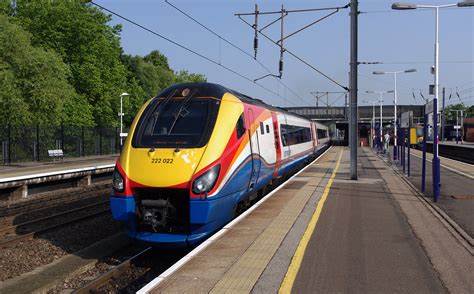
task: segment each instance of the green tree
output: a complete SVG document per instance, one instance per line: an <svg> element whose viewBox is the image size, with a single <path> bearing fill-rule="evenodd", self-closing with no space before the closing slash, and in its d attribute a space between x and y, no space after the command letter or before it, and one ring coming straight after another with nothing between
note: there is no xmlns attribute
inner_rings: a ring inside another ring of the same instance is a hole
<svg viewBox="0 0 474 294"><path fill-rule="evenodd" d="M57 52L70 68L71 74L69 78L70 82L78 93L87 99L88 104L92 106L92 110L96 123L112 125L117 123L117 112L119 105L118 97L126 85L126 71L120 59L121 51L119 35L121 29L119 25L111 27L107 24L112 18L89 4L82 4L78 1L36 1L18 0L17 5L17 11L16 18L19 23L32 34L32 41L33 45ZM83 97L75 102L83 103Z"/></svg>
<svg viewBox="0 0 474 294"><path fill-rule="evenodd" d="M158 94L158 92L174 83L175 77L174 73L169 66L166 57L157 51L153 51L144 57L127 55L122 55L122 60L129 72L128 80L135 79L145 92L147 97L152 97Z"/></svg>
<svg viewBox="0 0 474 294"><path fill-rule="evenodd" d="M203 75L202 74L188 73L188 71L184 70L182 70L177 73L176 74L175 83L196 82L194 83L203 82L207 82L207 78Z"/></svg>
<svg viewBox="0 0 474 294"><path fill-rule="evenodd" d="M2 92L0 96L3 111L2 122L7 123L19 123L60 124L68 115L68 110L77 107L77 94L74 89L68 82L70 75L69 68L55 52L32 46L30 39L31 35L16 24L10 22L8 16L0 15L0 79L2 83ZM86 111L78 115L84 123L91 119L90 113ZM68 104L68 108L63 107Z"/></svg>
<svg viewBox="0 0 474 294"><path fill-rule="evenodd" d="M149 97L150 98L152 97L147 95L143 88L139 84L139 83L135 78L131 78L131 80L127 82L127 92L131 95L124 98L124 123L126 126L130 126L135 116L139 110Z"/></svg>
<svg viewBox="0 0 474 294"><path fill-rule="evenodd" d="M7 65L2 62L0 65L0 84L2 85L2 89L0 92L0 125L7 124L24 124L29 123L31 117L26 104L22 97L20 89L18 87L14 72ZM0 18L0 24L1 22L1 16Z"/></svg>
<svg viewBox="0 0 474 294"><path fill-rule="evenodd" d="M165 56L157 50L153 50L147 55L142 59L147 62L152 63L152 64L165 70L172 71L172 70L169 65L167 57Z"/></svg>
<svg viewBox="0 0 474 294"><path fill-rule="evenodd" d="M466 116L469 117L474 117L474 105L472 105L466 109Z"/></svg>
<svg viewBox="0 0 474 294"><path fill-rule="evenodd" d="M463 110L465 113L467 109L465 105L461 103L457 103L459 104L452 104L446 107L445 107L444 111L445 119L447 122L451 122L455 123L456 121L456 111ZM460 114L461 113L457 114L460 115Z"/></svg>

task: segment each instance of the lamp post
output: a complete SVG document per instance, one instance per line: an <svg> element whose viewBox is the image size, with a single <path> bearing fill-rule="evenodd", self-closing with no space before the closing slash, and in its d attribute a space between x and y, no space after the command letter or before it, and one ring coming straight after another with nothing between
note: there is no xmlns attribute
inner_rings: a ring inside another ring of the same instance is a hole
<svg viewBox="0 0 474 294"><path fill-rule="evenodd" d="M391 93L395 92L392 90L388 90L390 91L365 91L368 93L376 93L380 95L379 101L380 103L380 125L379 129L380 139L380 146L383 146L383 115L382 111L383 95L385 93Z"/></svg>
<svg viewBox="0 0 474 294"><path fill-rule="evenodd" d="M438 139L438 117L439 107L438 103L439 87L439 39L438 34L439 28L438 24L439 20L439 9L457 6L460 7L470 7L474 6L474 0L468 0L454 4L450 4L434 6L435 5L422 5L407 3L396 3L392 4L392 9L397 10L409 10L421 8L435 9L435 35L434 74L434 81L433 116L433 135L434 139L433 146L432 175L433 187L433 201L437 203L440 193L440 167Z"/></svg>
<svg viewBox="0 0 474 294"><path fill-rule="evenodd" d="M395 71L374 71L373 74L376 75L389 74L393 74L395 83L394 86L394 146L393 159L395 160L399 159L397 157L397 74L402 73L409 73L416 72L416 69L407 69L409 70Z"/></svg>
<svg viewBox="0 0 474 294"><path fill-rule="evenodd" d="M368 103L372 103L373 109L373 116L371 122L371 136L373 137L372 140L372 148L376 147L375 146L374 138L375 132L375 103L376 105L377 101L370 101L364 100L361 102Z"/></svg>
<svg viewBox="0 0 474 294"><path fill-rule="evenodd" d="M118 114L119 117L120 115L120 149L122 149L123 143L123 115L124 117L123 108L123 97L126 96L131 96L127 93L125 92L120 95L120 111Z"/></svg>

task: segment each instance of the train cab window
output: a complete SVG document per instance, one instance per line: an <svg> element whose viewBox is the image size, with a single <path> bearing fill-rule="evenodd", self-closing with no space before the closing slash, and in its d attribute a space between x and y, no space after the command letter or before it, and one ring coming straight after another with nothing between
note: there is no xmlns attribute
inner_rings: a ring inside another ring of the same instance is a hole
<svg viewBox="0 0 474 294"><path fill-rule="evenodd" d="M267 133L270 133L269 125L266 125L266 129Z"/></svg>
<svg viewBox="0 0 474 294"><path fill-rule="evenodd" d="M242 113L237 122L236 126L236 130L237 138L240 138L245 132L246 131L244 121L244 114Z"/></svg>
<svg viewBox="0 0 474 294"><path fill-rule="evenodd" d="M261 121L260 123L260 127L261 133L263 136L265 132L264 125Z"/></svg>
<svg viewBox="0 0 474 294"><path fill-rule="evenodd" d="M174 148L178 147L197 148L203 147L208 141L215 124L220 103L217 99L202 98L189 95L184 97L155 98L145 110L139 121L138 126L132 141L132 145L136 148Z"/></svg>

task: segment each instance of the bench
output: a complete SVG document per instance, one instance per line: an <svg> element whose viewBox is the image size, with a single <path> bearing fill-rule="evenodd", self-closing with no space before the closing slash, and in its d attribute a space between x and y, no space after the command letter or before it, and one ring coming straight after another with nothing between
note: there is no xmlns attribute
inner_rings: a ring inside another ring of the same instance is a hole
<svg viewBox="0 0 474 294"><path fill-rule="evenodd" d="M56 149L54 150L48 150L48 155L49 157L53 157L53 162L57 158L63 159L64 158L64 154L62 149Z"/></svg>

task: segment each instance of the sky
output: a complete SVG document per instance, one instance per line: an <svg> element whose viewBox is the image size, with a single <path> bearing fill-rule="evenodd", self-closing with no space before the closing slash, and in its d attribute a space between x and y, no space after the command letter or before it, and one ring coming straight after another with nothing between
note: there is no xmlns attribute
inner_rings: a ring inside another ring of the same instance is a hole
<svg viewBox="0 0 474 294"><path fill-rule="evenodd" d="M218 37L184 15L163 0L93 0L98 4L198 53L200 57L114 15L111 25L122 24L121 42L125 53L144 56L154 49L164 53L174 71L184 70L205 75L209 82L217 83L273 105L285 107L300 106L313 106L317 103L313 92L340 92L344 89L285 52L282 79L267 77L256 82L252 81L269 73L278 74L279 47L260 36L256 62L252 57L254 30L237 17L236 13L253 12L257 3L260 11L279 11L283 5L285 10L291 10L345 6L350 1L330 0L255 1L239 0L167 0L172 4L215 32ZM423 96L430 100L434 97L428 94L429 85L434 83L430 68L434 63L435 9L423 9L399 11L390 9L393 1L379 0L359 0L358 52L359 62L379 62L383 64L361 64L358 69L359 105L372 105L368 102L379 99L378 94L368 94L367 91L385 91L394 89L394 74L373 75L373 71L394 71L417 69L415 73L397 74L398 104L424 104ZM446 87L446 105L462 101L467 105L474 105L474 8L453 8L440 9L439 27L440 61L439 77L440 87ZM297 56L341 85L348 87L350 52L350 24L349 9L340 9L337 13L285 40L284 47ZM335 10L313 12L291 13L286 16L284 34L288 35ZM344 105L344 94L334 93L328 95L329 105ZM280 22L264 30L275 41L280 38ZM279 16L273 15L259 15L259 26L270 23ZM439 5L457 3L454 1L420 1L416 4ZM384 94L384 104L393 104L394 94ZM247 21L253 25L254 16L242 16ZM325 105L326 96L319 101L320 106Z"/></svg>

